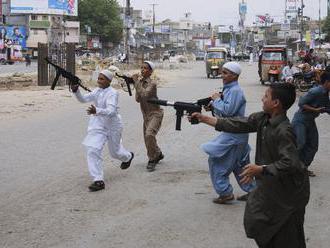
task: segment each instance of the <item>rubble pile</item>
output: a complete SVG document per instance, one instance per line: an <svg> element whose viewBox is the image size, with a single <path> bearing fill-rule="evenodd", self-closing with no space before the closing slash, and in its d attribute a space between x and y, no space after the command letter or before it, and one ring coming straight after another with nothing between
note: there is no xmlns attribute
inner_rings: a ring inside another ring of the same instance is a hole
<svg viewBox="0 0 330 248"><path fill-rule="evenodd" d="M11 89L22 88L32 86L36 86L37 84L37 77L36 75L20 73L14 73L13 75L0 77L0 89Z"/></svg>

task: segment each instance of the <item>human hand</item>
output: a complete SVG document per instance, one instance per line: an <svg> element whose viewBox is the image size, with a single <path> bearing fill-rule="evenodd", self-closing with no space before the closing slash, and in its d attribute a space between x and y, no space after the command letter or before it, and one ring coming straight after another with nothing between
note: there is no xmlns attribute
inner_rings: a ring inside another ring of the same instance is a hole
<svg viewBox="0 0 330 248"><path fill-rule="evenodd" d="M88 107L87 112L88 115L91 115L96 114L96 107L94 105L90 105L92 106Z"/></svg>
<svg viewBox="0 0 330 248"><path fill-rule="evenodd" d="M261 175L263 170L263 167L258 165L253 164L249 164L243 168L243 172L239 175L242 179L239 181L243 184L247 184L251 182L252 182L253 178L258 175Z"/></svg>
<svg viewBox="0 0 330 248"><path fill-rule="evenodd" d="M326 109L325 107L320 107L315 109L316 111L316 112L320 113L324 113Z"/></svg>
<svg viewBox="0 0 330 248"><path fill-rule="evenodd" d="M213 107L211 101L208 105L204 105L204 110L207 111L212 111Z"/></svg>
<svg viewBox="0 0 330 248"><path fill-rule="evenodd" d="M221 93L220 92L216 92L212 94L211 98L214 100L221 98Z"/></svg>
<svg viewBox="0 0 330 248"><path fill-rule="evenodd" d="M70 86L73 93L77 92L77 91L79 87L79 85L77 84L71 84Z"/></svg>

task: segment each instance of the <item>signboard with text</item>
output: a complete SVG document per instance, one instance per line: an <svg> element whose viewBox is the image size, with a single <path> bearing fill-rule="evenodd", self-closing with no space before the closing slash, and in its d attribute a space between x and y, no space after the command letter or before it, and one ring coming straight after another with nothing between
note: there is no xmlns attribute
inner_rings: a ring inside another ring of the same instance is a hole
<svg viewBox="0 0 330 248"><path fill-rule="evenodd" d="M49 14L64 15L77 16L78 14L78 0L11 0L10 12L16 14L26 13L33 14Z"/></svg>

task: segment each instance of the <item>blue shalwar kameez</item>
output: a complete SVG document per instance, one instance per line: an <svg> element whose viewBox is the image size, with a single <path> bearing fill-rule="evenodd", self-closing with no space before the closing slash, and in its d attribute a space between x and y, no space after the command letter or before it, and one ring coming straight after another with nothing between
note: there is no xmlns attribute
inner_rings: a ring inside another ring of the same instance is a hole
<svg viewBox="0 0 330 248"><path fill-rule="evenodd" d="M216 138L201 146L204 151L209 155L208 164L209 162L209 170L212 183L215 190L219 196L227 196L233 194L233 189L230 183L229 178L230 173L233 172L242 190L246 192L252 191L255 187L255 182L248 184L241 184L240 181L239 175L242 171L242 168L250 162L249 156L250 148L248 144L248 134L237 134L225 132L221 132ZM215 113L217 116L224 117L245 116L246 100L242 91L237 81L235 81L224 85L223 92L223 97L213 101L212 105Z"/></svg>

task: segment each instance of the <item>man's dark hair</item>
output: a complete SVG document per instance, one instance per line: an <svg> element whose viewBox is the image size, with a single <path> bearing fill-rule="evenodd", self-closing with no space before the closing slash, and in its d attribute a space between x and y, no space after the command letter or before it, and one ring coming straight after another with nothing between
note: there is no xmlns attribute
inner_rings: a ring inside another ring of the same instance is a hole
<svg viewBox="0 0 330 248"><path fill-rule="evenodd" d="M294 85L289 83L273 83L275 84L271 84L270 86L272 97L273 100L278 99L281 103L284 110L288 110L293 104L295 102L296 96L296 90Z"/></svg>
<svg viewBox="0 0 330 248"><path fill-rule="evenodd" d="M326 81L330 81L330 72L329 71L325 71L321 76L320 84L323 85Z"/></svg>

